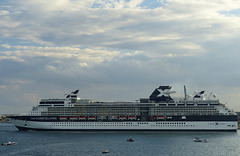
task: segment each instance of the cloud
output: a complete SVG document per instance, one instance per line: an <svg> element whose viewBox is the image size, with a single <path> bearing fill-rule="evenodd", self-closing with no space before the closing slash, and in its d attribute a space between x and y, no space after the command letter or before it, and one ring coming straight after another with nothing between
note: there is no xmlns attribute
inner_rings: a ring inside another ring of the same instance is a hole
<svg viewBox="0 0 240 156"><path fill-rule="evenodd" d="M66 60L71 59L80 61L97 63L113 59L116 57L123 57L126 55L133 55L137 54L137 52L133 53L127 53L115 50L108 51L108 50L99 49L95 49L83 48L84 49L79 48L63 47L46 47L26 46L22 46L18 45L16 46L12 46L8 44L4 44L1 46L9 50L0 52L1 55L0 59L4 60L5 59L9 59L16 60L22 62L27 61L31 61L30 59L34 58L35 57L43 57L50 58L54 61L56 60L54 59Z"/></svg>
<svg viewBox="0 0 240 156"><path fill-rule="evenodd" d="M17 106L19 100L24 101L29 106L34 99L24 97L34 94L34 98L62 95L68 90L80 88L83 95L91 98L116 99L120 97L126 100L135 99L139 96L146 96L160 84L179 86L187 85L192 86L190 90L205 88L209 89L216 88L223 90L238 90L239 86L238 80L240 76L239 69L239 43L240 29L239 2L232 0L211 1L201 0L184 1L175 0L153 1L121 0L117 1L103 0L91 0L87 1L77 0L55 0L49 1L45 0L37 1L14 0L0 2L0 40L0 72L3 73L0 79L0 89L5 92L0 92L1 97L8 97L13 91L19 99L10 101L4 98L4 104L9 103L13 106ZM235 95L230 106L240 109L236 104L238 103L237 96ZM220 91L223 97L229 93Z"/></svg>

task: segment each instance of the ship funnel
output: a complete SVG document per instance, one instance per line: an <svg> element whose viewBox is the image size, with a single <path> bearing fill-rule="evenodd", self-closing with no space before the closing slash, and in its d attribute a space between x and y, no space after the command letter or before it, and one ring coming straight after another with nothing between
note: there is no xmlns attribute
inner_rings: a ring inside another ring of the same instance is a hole
<svg viewBox="0 0 240 156"><path fill-rule="evenodd" d="M79 91L80 90L76 90L72 92L70 92L72 93L68 95L68 99L69 97L71 99L71 103L75 103L77 100L77 95Z"/></svg>

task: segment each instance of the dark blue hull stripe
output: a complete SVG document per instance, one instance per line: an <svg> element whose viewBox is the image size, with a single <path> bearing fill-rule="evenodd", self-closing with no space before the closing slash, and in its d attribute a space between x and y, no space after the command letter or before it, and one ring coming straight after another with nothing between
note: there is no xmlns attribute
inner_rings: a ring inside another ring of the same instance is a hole
<svg viewBox="0 0 240 156"><path fill-rule="evenodd" d="M122 120L124 121L118 120L111 121L109 120L105 120L103 121L110 122L128 122L126 121L133 122L138 122L147 121L151 122L151 121L155 122L156 121L192 121L190 122L197 121L219 121L237 121L237 115L190 115L185 117L183 120L182 116L171 116L171 118L167 118L167 117L163 119L155 120L150 119L138 121ZM102 121L100 120L70 120L70 119L68 116L66 120L62 120L58 117L60 116L10 116L7 118L10 118L18 120L32 121L47 122L91 122Z"/></svg>
<svg viewBox="0 0 240 156"><path fill-rule="evenodd" d="M145 131L156 131L154 132L159 131L223 131L227 132L227 131L231 132L238 131L234 129L235 130L223 129L211 129L207 130L191 129L193 130L185 129L179 129L175 130L171 129L157 129L159 130L153 129L147 129L149 130L141 129L136 129L132 130L126 129L40 129L32 128L22 127L16 126L19 130L20 131L26 131L30 130L39 131L110 131L108 132L115 131L126 131L130 132Z"/></svg>

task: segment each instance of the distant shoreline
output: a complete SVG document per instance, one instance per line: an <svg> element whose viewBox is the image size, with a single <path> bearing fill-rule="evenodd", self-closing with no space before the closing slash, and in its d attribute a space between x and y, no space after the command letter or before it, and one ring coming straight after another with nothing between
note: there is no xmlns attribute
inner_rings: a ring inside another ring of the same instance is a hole
<svg viewBox="0 0 240 156"><path fill-rule="evenodd" d="M0 123L12 123L9 121L0 121Z"/></svg>

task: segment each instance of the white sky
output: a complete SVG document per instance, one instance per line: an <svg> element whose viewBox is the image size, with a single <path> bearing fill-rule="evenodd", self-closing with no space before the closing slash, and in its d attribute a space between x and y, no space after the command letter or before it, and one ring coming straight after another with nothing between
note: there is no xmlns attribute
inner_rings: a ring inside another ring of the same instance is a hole
<svg viewBox="0 0 240 156"><path fill-rule="evenodd" d="M116 1L106 0L90 0L86 1L78 0L0 0L0 7L0 113L24 113L30 111L32 106L36 104L42 98L63 98L64 94L79 89L81 98L91 98L96 100L119 101L133 101L143 97L148 97L154 89L162 85L171 85L173 90L177 91L176 96L183 96L183 86L187 85L189 95L196 90L204 90L208 93L213 92L217 94L219 99L230 108L240 112L240 95L240 43L240 0L234 0L180 0L120 0Z"/></svg>

